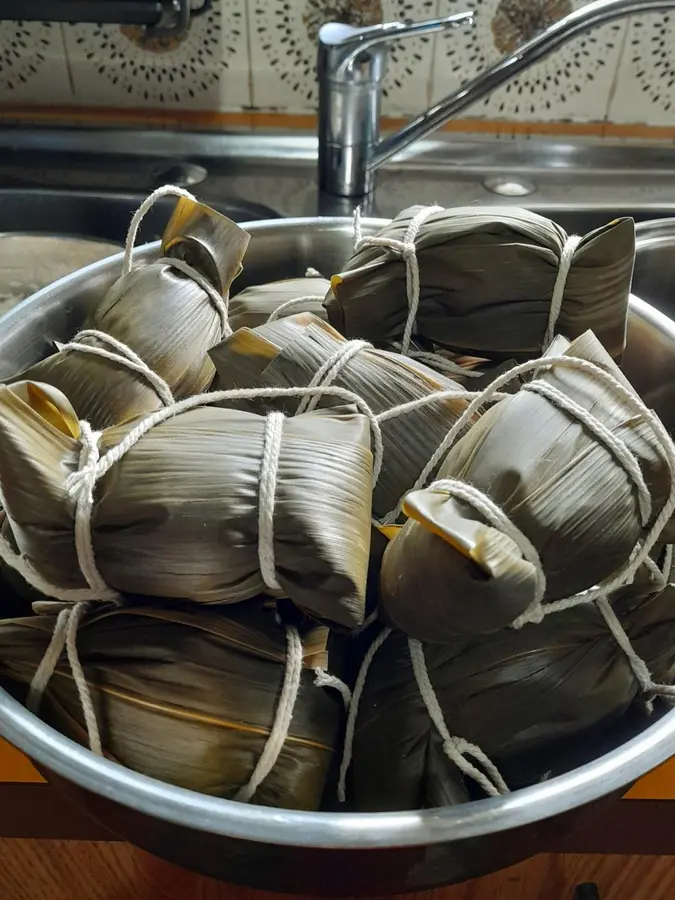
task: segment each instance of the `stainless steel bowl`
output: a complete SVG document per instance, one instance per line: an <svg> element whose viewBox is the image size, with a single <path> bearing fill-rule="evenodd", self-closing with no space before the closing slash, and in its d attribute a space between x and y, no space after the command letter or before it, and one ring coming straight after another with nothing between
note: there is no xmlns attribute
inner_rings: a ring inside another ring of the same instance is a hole
<svg viewBox="0 0 675 900"><path fill-rule="evenodd" d="M670 316L675 316L675 218L652 219L636 225L636 260L633 284L633 290L643 299Z"/></svg>
<svg viewBox="0 0 675 900"><path fill-rule="evenodd" d="M452 883L492 871L550 847L555 839L590 821L602 804L675 752L675 711L669 712L637 736L616 735L617 748L568 773L504 797L448 808L386 814L304 813L247 805L200 795L153 780L95 756L41 722L0 689L0 734L34 759L52 782L116 834L168 860L228 881L280 891L333 895L382 894L415 890ZM0 331L0 379L40 359L49 351L49 340L69 338L82 321L85 311L121 273L121 255L92 265L43 289L4 317ZM239 289L251 283L302 274L309 265L327 273L337 270L352 249L352 227L347 219L294 219L249 224L252 239L244 275L236 282ZM636 388L672 429L675 425L675 323L638 298L632 296L625 369ZM137 260L148 260L157 255L157 244L139 248ZM367 219L363 228L370 233L384 222Z"/></svg>

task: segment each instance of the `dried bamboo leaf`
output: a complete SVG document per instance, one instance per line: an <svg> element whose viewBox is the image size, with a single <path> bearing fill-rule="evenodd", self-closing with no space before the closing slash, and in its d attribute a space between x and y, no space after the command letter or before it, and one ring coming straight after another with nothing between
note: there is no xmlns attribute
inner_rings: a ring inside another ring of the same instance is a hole
<svg viewBox="0 0 675 900"><path fill-rule="evenodd" d="M149 368L161 376L177 399L200 392L210 385L215 372L206 352L223 337L222 322L218 311L202 287L189 277L171 266L170 257L185 260L225 296L240 269L250 236L235 223L206 206L181 198L163 236L162 260L135 269L118 279L89 316L84 331L94 329L108 334L134 351ZM70 399L80 419L87 419L96 429L103 429L153 411L163 406L162 396L146 377L115 360L77 349L65 349L56 353L17 376L14 380L39 382L59 389ZM76 342L96 349L110 351L110 345L92 334L84 334Z"/></svg>
<svg viewBox="0 0 675 900"><path fill-rule="evenodd" d="M296 314L300 312L309 312L324 319L326 314L322 301L330 287L330 281L320 277L288 278L287 279L248 287L230 299L230 325L234 331L242 327L253 328L265 324L271 316L284 304L295 301L287 313L281 312L281 316Z"/></svg>
<svg viewBox="0 0 675 900"><path fill-rule="evenodd" d="M286 387L309 384L317 373L336 353L345 348L345 339L334 329L307 312L265 324L254 329L241 329L209 352L218 370L218 385L224 388L247 387ZM466 408L468 400L445 398L381 423L384 448L384 465L373 496L373 509L376 517L382 517L395 508L401 498L412 486L448 432ZM408 402L424 398L437 391L458 391L466 389L422 363L399 354L365 347L348 361L330 383L359 395L376 414ZM289 414L297 410L299 400L265 400L265 408L280 408ZM318 405L324 407L336 403L336 398L320 398ZM260 408L258 400L251 408Z"/></svg>
<svg viewBox="0 0 675 900"><path fill-rule="evenodd" d="M548 322L551 299L567 234L554 222L525 209L470 207L442 210L429 216L420 228L415 242L421 286L415 334L458 352L494 358L536 356L541 349ZM586 235L575 251L566 284L557 330L572 340L591 328L612 356L618 357L624 349L627 307L635 252L634 222L630 219L619 219ZM325 302L329 321L348 338L361 337L381 345L400 340L408 314L405 264L401 256L380 246L366 246L354 253L342 272L333 277ZM421 207L413 207L402 212L377 235L402 241L410 223Z"/></svg>
<svg viewBox="0 0 675 900"><path fill-rule="evenodd" d="M92 521L93 544L97 566L108 585L119 592L192 600L202 603L228 603L248 599L264 591L258 556L258 482L260 478L265 418L245 411L204 406L178 414L146 433L98 482ZM319 617L348 627L362 622L370 538L372 463L368 420L348 407L303 414L284 421L274 513L274 548L277 576L284 595ZM0 490L13 536L19 549L51 584L64 588L86 587L77 560L74 538L74 500L66 488L67 476L78 469L81 443L59 431L7 387L0 387ZM104 432L101 441L101 454L123 441L134 422Z"/></svg>
<svg viewBox="0 0 675 900"><path fill-rule="evenodd" d="M285 632L255 603L221 612L197 607L186 609L147 607L105 609L84 620L78 632L78 651L90 689L106 754L134 770L195 791L230 798L248 782L274 721L285 665ZM256 793L254 803L291 808L316 809L320 803L341 720L341 708L335 697L313 684L313 674L305 668L289 734L277 762ZM56 621L51 615L0 622L0 675L28 686L49 642ZM75 740L84 739L84 722L76 686L64 657L52 678L43 705L49 720Z"/></svg>
<svg viewBox="0 0 675 900"><path fill-rule="evenodd" d="M493 406L453 447L440 468L439 478L458 478L488 495L529 539L540 556L547 582L546 601L561 599L596 585L624 564L644 531L635 486L611 451L579 421L533 390L523 390ZM403 509L411 517L386 553L381 574L382 605L388 618L400 629L421 640L450 641L462 636L492 631L507 625L528 607L534 598L535 570L508 536L487 522L473 507L434 487L410 494ZM650 526L661 510L670 490L668 465L648 423L611 390L586 371L555 366L537 376L591 413L630 448L642 471L653 499ZM590 332L570 344L564 355L594 362L628 384ZM427 587L421 598L419 583Z"/></svg>
<svg viewBox="0 0 675 900"><path fill-rule="evenodd" d="M520 767L522 784L533 784L549 770L563 740L572 755L590 729L614 724L627 712L640 690L628 660L618 646L597 609L591 604L547 616L541 624L529 624L518 630L508 629L473 640L444 645L429 643L424 645L427 669L450 733L478 745L501 770ZM455 764L446 757L440 738L427 712L413 674L405 635L392 633L374 657L359 708L354 746L353 787L357 809L368 811L393 808L388 804L404 802L414 809L416 797L424 796L429 803L441 801L445 790L436 780L460 778ZM654 675L675 675L675 651L672 640L675 587L669 586L667 591L649 599L623 621L636 649L648 661Z"/></svg>

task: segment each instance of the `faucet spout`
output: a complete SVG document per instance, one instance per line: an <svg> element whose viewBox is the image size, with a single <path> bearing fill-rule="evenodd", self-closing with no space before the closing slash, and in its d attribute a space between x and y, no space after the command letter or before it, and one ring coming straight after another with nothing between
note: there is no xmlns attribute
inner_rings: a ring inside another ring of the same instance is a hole
<svg viewBox="0 0 675 900"><path fill-rule="evenodd" d="M419 139L425 137L476 102L488 96L497 88L578 35L609 21L639 13L662 11L675 8L675 0L595 0L559 20L458 90L431 107L395 133L379 142L369 162L370 168L375 170L398 153Z"/></svg>
<svg viewBox="0 0 675 900"><path fill-rule="evenodd" d="M394 156L418 140L427 136L440 126L575 37L605 23L632 15L675 9L675 0L593 0L554 23L483 73L418 116L391 136L380 139L379 127L381 87L386 67L386 39L373 48L369 29L366 53L355 52L354 43L349 48L349 72L344 65L345 54L336 55L333 47L324 46L320 32L319 65L319 185L326 193L346 197L360 197L372 190L375 171ZM418 23L419 30L437 30L440 23L436 20L432 23ZM470 14L455 17L454 25L466 23ZM378 26L389 37L390 25Z"/></svg>

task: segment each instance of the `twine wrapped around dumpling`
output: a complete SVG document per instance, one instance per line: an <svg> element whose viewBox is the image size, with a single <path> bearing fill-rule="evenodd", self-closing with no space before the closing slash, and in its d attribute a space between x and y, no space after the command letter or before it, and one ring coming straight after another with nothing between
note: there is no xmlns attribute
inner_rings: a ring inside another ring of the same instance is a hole
<svg viewBox="0 0 675 900"><path fill-rule="evenodd" d="M154 192L136 213L128 235L125 271L88 315L83 328L68 344L60 345L58 352L17 376L15 380L44 382L62 391L71 401L79 418L86 419L96 429L106 428L147 413L209 388L215 371L206 351L231 331L227 321L227 299L230 286L239 272L251 236L233 222L180 189L166 187ZM132 269L131 252L139 222L157 197L175 193L180 197L162 238L161 260Z"/></svg>
<svg viewBox="0 0 675 900"><path fill-rule="evenodd" d="M0 387L0 493L18 555L12 554L11 541L1 542L0 555L46 595L70 602L116 599L120 593L192 600L201 603L230 603L248 599L266 591L286 597L315 616L346 627L363 622L369 549L373 474L369 418L351 406L313 411L287 420L280 412L266 416L212 405L232 399L226 392L190 398L139 421L96 433L77 420L65 396L51 404L49 417L43 413L43 389L38 385ZM334 395L362 402L337 388Z"/></svg>
<svg viewBox="0 0 675 900"><path fill-rule="evenodd" d="M437 484L408 494L402 506L409 519L385 553L381 578L381 603L389 622L413 638L443 642L498 630L545 603L561 601L613 578L669 505L654 544L672 514L672 479L668 437L590 332L570 344L559 338L552 344L550 356L510 371L534 368L534 380L487 411L449 451L439 471ZM471 404L475 414L482 402L480 397ZM501 383L498 377L484 396Z"/></svg>
<svg viewBox="0 0 675 900"><path fill-rule="evenodd" d="M275 729L286 670L290 663L284 629L275 623L273 615L254 603L222 611L200 607L104 607L84 618L78 627L77 646L105 754L133 770L181 787L220 797L251 800L264 805L313 810L319 808L343 713L340 697L313 684L312 657L317 648L312 632L300 634L300 668L293 676L298 682L288 729L274 749L276 757L253 777ZM50 643L57 617L45 615L0 622L0 677L17 685L30 685ZM65 656L57 666L42 698L41 709L47 720L71 738L86 743L86 724L77 682Z"/></svg>
<svg viewBox="0 0 675 900"><path fill-rule="evenodd" d="M380 420L384 449L384 465L373 496L373 514L381 519L394 510L402 497L415 483L439 445L468 406L467 389L420 362L399 354L375 349L365 341L347 341L329 325L307 312L264 324L254 329L242 328L209 352L218 372L217 384L221 388L289 387L295 385L335 385L360 396ZM266 401L267 408L282 409L288 413L336 403L335 397L317 395L303 399L271 398ZM416 408L415 402L431 400Z"/></svg>
<svg viewBox="0 0 675 900"><path fill-rule="evenodd" d="M618 219L582 238L573 238L552 221L526 209L471 206L444 210L439 207L414 207L404 210L375 236L357 239L357 248L341 273L333 276L326 303L329 322L348 338L363 338L379 345L401 342L404 353L415 335L452 350L492 358L526 358L535 356L549 345L555 331L572 340L590 328L613 357L619 357L624 348L627 309L635 252L634 222L630 219Z"/></svg>
<svg viewBox="0 0 675 900"><path fill-rule="evenodd" d="M544 777L553 764L578 754L590 730L615 724L641 695L646 702L657 692L673 698L675 689L668 687L675 674L675 645L672 640L675 611L675 585L670 585L642 600L621 618L633 651L656 682L664 680L666 685L644 683L608 625L604 614L591 603L547 615L543 622L445 645L410 641L400 634L387 635L372 658L355 718L350 799L359 811L376 811L465 802L469 781L475 781L485 794L504 793L507 787L500 774L518 770L521 784L532 784Z"/></svg>
<svg viewBox="0 0 675 900"><path fill-rule="evenodd" d="M319 276L292 278L248 287L231 298L229 306L229 322L233 332L242 327L255 328L271 320L302 312L309 312L325 320L326 315L323 302L330 285L328 280Z"/></svg>

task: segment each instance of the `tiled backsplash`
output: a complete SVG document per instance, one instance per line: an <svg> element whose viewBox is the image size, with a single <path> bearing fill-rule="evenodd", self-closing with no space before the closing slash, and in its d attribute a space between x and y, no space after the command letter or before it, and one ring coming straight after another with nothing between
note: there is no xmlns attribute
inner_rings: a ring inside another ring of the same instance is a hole
<svg viewBox="0 0 675 900"><path fill-rule="evenodd" d="M584 4L584 0L214 0L212 10L194 20L187 36L172 40L148 40L141 30L114 26L0 23L0 107L67 107L225 113L257 110L290 113L313 113L316 104L315 63L317 30L324 21L337 20L366 25L393 18L418 20L471 8L476 12L474 27L449 32L434 38L407 39L392 47L386 84L385 113L396 116L419 112L427 103L443 96L555 20ZM519 122L556 122L640 124L675 128L675 16L652 14L601 27L573 41L471 110L473 118Z"/></svg>

